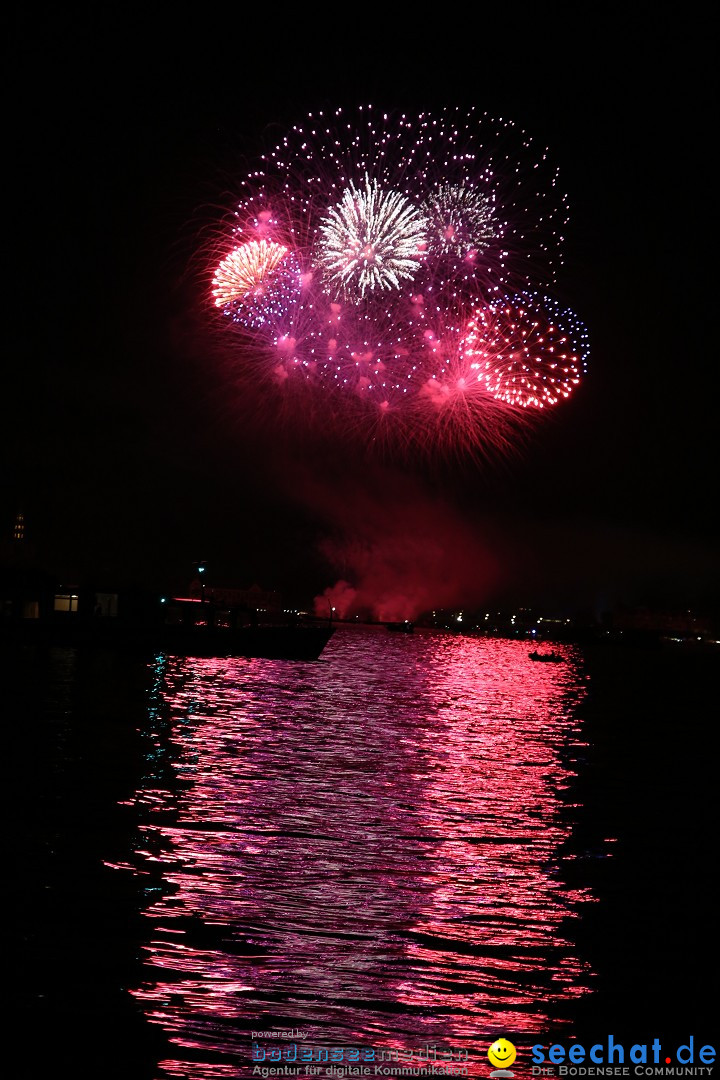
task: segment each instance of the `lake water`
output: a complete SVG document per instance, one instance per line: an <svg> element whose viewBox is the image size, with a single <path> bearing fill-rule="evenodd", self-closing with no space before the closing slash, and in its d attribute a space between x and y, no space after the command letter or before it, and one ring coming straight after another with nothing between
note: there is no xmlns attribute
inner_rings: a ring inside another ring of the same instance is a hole
<svg viewBox="0 0 720 1080"><path fill-rule="evenodd" d="M523 1074L529 1074L529 1045L575 1039L712 1039L714 962L715 769L711 754L718 663L706 656L560 645L562 664L532 663L526 642L425 632L391 634L381 628L342 626L315 663L154 657L148 664L110 653L58 649L16 656L5 680L12 724L11 831L18 909L12 928L22 953L18 995L29 1038L29 1076L47 1075L38 1062L73 1063L75 1076L224 1078L250 1076L261 1054L269 1067L310 1055L343 1047L416 1053L429 1046L469 1056L468 1075L487 1076L487 1044L502 1035L516 1043ZM282 1041L258 1033L294 1032Z"/></svg>

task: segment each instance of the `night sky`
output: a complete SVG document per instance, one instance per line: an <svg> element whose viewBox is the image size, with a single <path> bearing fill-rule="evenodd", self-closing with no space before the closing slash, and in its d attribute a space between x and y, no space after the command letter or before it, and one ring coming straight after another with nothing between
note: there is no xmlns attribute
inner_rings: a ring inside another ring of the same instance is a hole
<svg viewBox="0 0 720 1080"><path fill-rule="evenodd" d="M16 10L6 46L5 215L12 242L7 266L2 523L6 536L21 509L37 561L68 577L165 587L191 578L194 560L205 559L215 580L275 587L302 601L343 578L390 574L403 563L404 581L442 582L429 602L519 602L600 611L619 602L716 611L720 600L713 512L716 494L715 322L712 318L714 187L712 47L695 5L665 23L656 6L590 6L568 20L561 5L516 6L469 23L439 7L436 20L407 8L386 21L378 8L304 12L288 22L280 7L247 17L241 6L165 16L74 4L70 11ZM266 139L317 109L370 103L388 110L469 106L514 121L551 150L572 212L557 291L590 328L590 370L580 389L536 430L520 454L487 465L366 460L356 447L298 438L258 401L256 417L236 403L231 373L204 338L196 260L200 235L230 210L237 182Z"/></svg>

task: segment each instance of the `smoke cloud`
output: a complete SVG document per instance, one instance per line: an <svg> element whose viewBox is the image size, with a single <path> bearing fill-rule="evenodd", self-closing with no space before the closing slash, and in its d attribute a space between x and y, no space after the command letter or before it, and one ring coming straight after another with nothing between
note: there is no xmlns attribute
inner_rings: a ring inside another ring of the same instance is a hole
<svg viewBox="0 0 720 1080"><path fill-rule="evenodd" d="M416 478L375 467L360 474L355 470L334 482L325 471L322 478L305 476L295 495L302 491L303 501L322 513L328 525L328 533L320 543L323 555L338 574L337 580L315 598L315 612L327 617L333 609L336 618L361 617L384 621L412 620L425 611L484 602L499 584L499 566L489 550L479 524L464 518L448 499L424 487Z"/></svg>

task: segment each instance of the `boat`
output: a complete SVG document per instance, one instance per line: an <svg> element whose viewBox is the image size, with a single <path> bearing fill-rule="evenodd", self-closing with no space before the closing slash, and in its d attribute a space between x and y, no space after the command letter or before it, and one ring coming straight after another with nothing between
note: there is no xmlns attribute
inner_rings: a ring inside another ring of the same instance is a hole
<svg viewBox="0 0 720 1080"><path fill-rule="evenodd" d="M22 626L15 627L12 635L5 631L2 636L4 644L103 649L114 649L135 653L163 653L189 657L237 657L294 660L317 660L336 629L330 626L295 626L271 625L222 628L172 626L149 627L125 626L120 624L61 626L40 625L33 620Z"/></svg>
<svg viewBox="0 0 720 1080"><path fill-rule="evenodd" d="M212 604L192 599L170 599L151 617L147 615L138 618L100 617L51 613L47 617L19 619L0 624L3 645L27 645L89 649L111 649L145 655L161 652L179 656L229 658L236 657L293 660L317 660L336 630L331 623L288 619L260 622L256 612L221 609Z"/></svg>
<svg viewBox="0 0 720 1080"><path fill-rule="evenodd" d="M6 629L2 636L3 644L122 650L126 652L152 654L160 652L187 657L237 657L294 660L317 660L335 631L334 627L323 625L268 625L227 628L173 626L125 626L119 623L52 626L28 620L26 624L14 627L11 635Z"/></svg>
<svg viewBox="0 0 720 1080"><path fill-rule="evenodd" d="M385 624L388 631L403 633L414 633L414 624L408 620L405 620L400 622L391 622Z"/></svg>
<svg viewBox="0 0 720 1080"><path fill-rule="evenodd" d="M564 658L561 655L554 652L546 653L541 653L534 650L529 653L529 659L533 661L555 663L563 662Z"/></svg>

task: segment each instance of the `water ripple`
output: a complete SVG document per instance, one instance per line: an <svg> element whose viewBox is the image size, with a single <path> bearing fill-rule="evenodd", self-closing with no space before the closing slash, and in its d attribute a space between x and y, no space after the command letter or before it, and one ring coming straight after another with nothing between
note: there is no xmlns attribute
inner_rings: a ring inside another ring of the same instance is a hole
<svg viewBox="0 0 720 1080"><path fill-rule="evenodd" d="M573 944L572 923L592 896L562 880L563 857L572 857L572 785L583 744L576 713L585 685L579 655L567 646L562 664L533 664L523 642L419 633L408 637L357 627L340 630L316 664L158 657L145 730L146 775L133 800L139 820L134 872L147 877L146 979L132 991L151 1021L166 1030L178 1056L160 1063L160 1075L210 1078L244 1075L252 1030L302 1029L313 1045L411 1048L436 1043L483 1055L487 1031L538 1033L557 1021L557 1004L590 992L593 975Z"/></svg>

